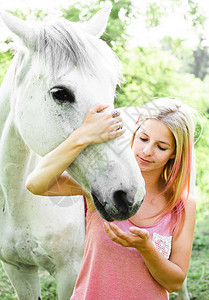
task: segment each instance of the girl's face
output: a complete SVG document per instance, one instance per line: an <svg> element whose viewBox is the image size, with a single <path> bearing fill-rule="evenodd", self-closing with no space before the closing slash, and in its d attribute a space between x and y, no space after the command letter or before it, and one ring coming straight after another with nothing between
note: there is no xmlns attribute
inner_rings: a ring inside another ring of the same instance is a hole
<svg viewBox="0 0 209 300"><path fill-rule="evenodd" d="M155 119L147 119L137 131L135 137L133 146L133 150L135 157L142 172L147 171L158 170L162 172L164 167L169 159L173 159L175 157L174 153L175 147L175 141L172 133L166 125L160 121Z"/></svg>

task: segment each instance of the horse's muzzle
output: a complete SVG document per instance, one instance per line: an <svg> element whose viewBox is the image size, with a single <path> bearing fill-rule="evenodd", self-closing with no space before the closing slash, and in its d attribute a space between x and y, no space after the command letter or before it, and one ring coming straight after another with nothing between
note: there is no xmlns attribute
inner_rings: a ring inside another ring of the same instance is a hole
<svg viewBox="0 0 209 300"><path fill-rule="evenodd" d="M108 197L103 201L95 194L97 193L92 193L94 204L98 212L101 217L109 222L114 221L121 221L129 219L131 217L136 214L136 213L140 207L144 199L145 198L137 200L139 201L134 201L134 196L130 196L125 192L121 190L120 190L113 192L112 199L108 199Z"/></svg>

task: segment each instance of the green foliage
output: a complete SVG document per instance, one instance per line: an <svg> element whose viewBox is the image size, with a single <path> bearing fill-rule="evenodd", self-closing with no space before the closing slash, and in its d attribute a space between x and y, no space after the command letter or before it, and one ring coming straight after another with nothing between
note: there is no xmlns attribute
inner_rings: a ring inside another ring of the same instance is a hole
<svg viewBox="0 0 209 300"><path fill-rule="evenodd" d="M159 4L159 6L156 2L152 2L150 3L149 3L145 14L146 18L146 24L148 28L153 27L155 27L159 25L162 17L165 16L166 12L165 6L164 8L163 5Z"/></svg>
<svg viewBox="0 0 209 300"><path fill-rule="evenodd" d="M193 250L188 275L189 291L192 296L191 299L196 299L207 300L208 298L209 275L208 260L208 253L209 247L208 240L209 236L208 232L209 220L205 215L205 218L198 222L196 226L194 239Z"/></svg>
<svg viewBox="0 0 209 300"><path fill-rule="evenodd" d="M195 147L196 155L197 176L197 185L205 197L209 197L209 171L207 166L209 166L209 159L208 155L209 143L209 115L206 115L202 117L203 121L203 131L202 135L200 139Z"/></svg>
<svg viewBox="0 0 209 300"><path fill-rule="evenodd" d="M179 61L168 52L164 51L154 48L145 48L139 47L125 52L124 52L121 58L123 66L123 72L126 82L124 83L117 100L116 101L116 105L118 106L139 105L153 97L161 97L165 96L174 95L174 92L177 88L177 83L175 79L175 69L177 72Z"/></svg>
<svg viewBox="0 0 209 300"><path fill-rule="evenodd" d="M55 279L51 276L44 270L40 269L39 272L40 279L40 283L42 294L42 300L56 300L58 299L57 292L57 285ZM0 299L3 300L18 300L14 289L11 284L11 283L8 278L2 267L0 261Z"/></svg>
<svg viewBox="0 0 209 300"><path fill-rule="evenodd" d="M183 62L180 71L184 73L184 72L188 72L194 74L196 78L197 77L203 80L208 73L209 71L209 47L205 46L204 45L204 37L200 36L198 45L197 45L196 49L192 50L188 48L183 46L184 40L178 38L174 39L169 36L165 36L162 40L161 42L161 46L163 50L167 50L171 52L172 54Z"/></svg>
<svg viewBox="0 0 209 300"><path fill-rule="evenodd" d="M47 17L48 13L43 11L44 10L38 9L32 9L34 10L28 9L27 12L24 12L18 9L16 9L8 11L15 16L22 19L23 20L27 20L29 16L30 21L31 20L34 20L32 19L39 20L43 20Z"/></svg>
<svg viewBox="0 0 209 300"><path fill-rule="evenodd" d="M197 0L188 0L189 9L188 10L188 16L192 17L192 22L194 27L204 27L205 23L207 19L207 18L205 14L200 8L199 1Z"/></svg>
<svg viewBox="0 0 209 300"><path fill-rule="evenodd" d="M191 72L194 73L195 76L198 77L203 80L208 73L209 67L209 47L203 46L202 43L204 40L201 36L200 41L197 47L193 52L193 54L194 60L192 65L191 63Z"/></svg>
<svg viewBox="0 0 209 300"><path fill-rule="evenodd" d="M54 278L48 274L49 273L44 270L42 270L38 273L40 273L40 282L42 294L42 300L49 300L53 299L54 300L58 300L57 291L57 284Z"/></svg>
<svg viewBox="0 0 209 300"><path fill-rule="evenodd" d="M112 9L110 15L109 22L104 34L103 33L102 39L106 41L110 47L113 47L115 51L119 47L124 48L128 35L126 29L129 23L131 18L135 18L135 15L132 9L132 5L130 5L130 1L125 0L117 1L118 0L104 1L99 0L92 2L91 7L88 2L88 4L83 4L79 1L73 5L68 7L67 9L62 9L63 17L73 22L82 21L82 22L87 21L98 11L103 7L107 5L112 4ZM121 13L123 16L123 21L119 16Z"/></svg>
<svg viewBox="0 0 209 300"><path fill-rule="evenodd" d="M73 22L84 22L88 20L94 14L99 10L99 5L95 5L83 4L79 1L72 5L71 5L66 9L67 8L60 10L62 11L62 15L64 18L69 20Z"/></svg>
<svg viewBox="0 0 209 300"><path fill-rule="evenodd" d="M4 52L0 52L0 83L2 82L5 75L9 66L11 60L13 56L11 52L12 51L8 51Z"/></svg>
<svg viewBox="0 0 209 300"><path fill-rule="evenodd" d="M9 13L13 14L15 16L24 20L26 20L27 15L22 11L18 9L13 9L15 10L9 10Z"/></svg>
<svg viewBox="0 0 209 300"><path fill-rule="evenodd" d="M188 0L187 10L185 10L185 6L181 8L185 11L184 13L184 19L188 21L191 25L192 23L191 30L196 34L199 41L195 49L191 50L183 46L184 40L177 39L170 36L164 37L161 42L163 49L170 49L176 57L182 56L181 60L185 62L184 63L183 70L191 73L203 80L206 75L209 71L209 48L204 45L205 38L206 24L208 17L206 13L200 6L200 1L196 0ZM146 11L144 15L146 20L146 24L149 29L153 27L158 27L165 16L173 11L177 8L183 5L182 1L177 0L173 1L165 0L167 1L153 0L148 0L147 3L147 7ZM190 53L190 57L188 57L189 51Z"/></svg>

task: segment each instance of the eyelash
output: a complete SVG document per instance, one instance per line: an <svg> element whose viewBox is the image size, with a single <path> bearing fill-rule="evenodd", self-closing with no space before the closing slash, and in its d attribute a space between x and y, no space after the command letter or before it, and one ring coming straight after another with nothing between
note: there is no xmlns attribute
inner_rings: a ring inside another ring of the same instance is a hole
<svg viewBox="0 0 209 300"><path fill-rule="evenodd" d="M158 145L157 147L162 151L166 151L168 149L162 148L162 147ZM144 142L148 141L147 140L147 139L140 137L140 140Z"/></svg>
<svg viewBox="0 0 209 300"><path fill-rule="evenodd" d="M141 137L140 136L140 140L144 141L144 142L148 140L146 139L145 139Z"/></svg>
<svg viewBox="0 0 209 300"><path fill-rule="evenodd" d="M166 151L168 149L162 148L162 147L158 145L158 148L162 151Z"/></svg>

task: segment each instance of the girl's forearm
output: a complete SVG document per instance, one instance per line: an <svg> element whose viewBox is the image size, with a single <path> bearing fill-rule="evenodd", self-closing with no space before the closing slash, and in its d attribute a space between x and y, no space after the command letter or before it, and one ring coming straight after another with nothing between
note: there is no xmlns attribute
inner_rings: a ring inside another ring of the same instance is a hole
<svg viewBox="0 0 209 300"><path fill-rule="evenodd" d="M140 250L140 254L141 254L146 265L149 271L155 280L161 285L169 292L173 292L179 290L181 287L185 278L185 274L184 272L179 266L168 260L156 249L153 243L151 243L148 249L147 249L143 251Z"/></svg>
<svg viewBox="0 0 209 300"><path fill-rule="evenodd" d="M75 159L88 145L93 144L101 143L112 139L122 135L125 131L121 122L122 120L120 116L113 117L112 113L102 112L109 106L107 105L98 104L89 109L85 117L81 126L77 129L62 143L55 149L46 155L40 162L36 168L28 177L26 181L26 186L33 194L41 194L49 190L55 183L57 179Z"/></svg>
<svg viewBox="0 0 209 300"><path fill-rule="evenodd" d="M90 144L90 140L88 139L86 134L81 127L76 130L63 142L56 148L43 157L38 165L34 170L27 178L26 182L26 186L29 190L35 194L40 194L46 191L55 183L57 179L76 158L80 153L83 150Z"/></svg>

